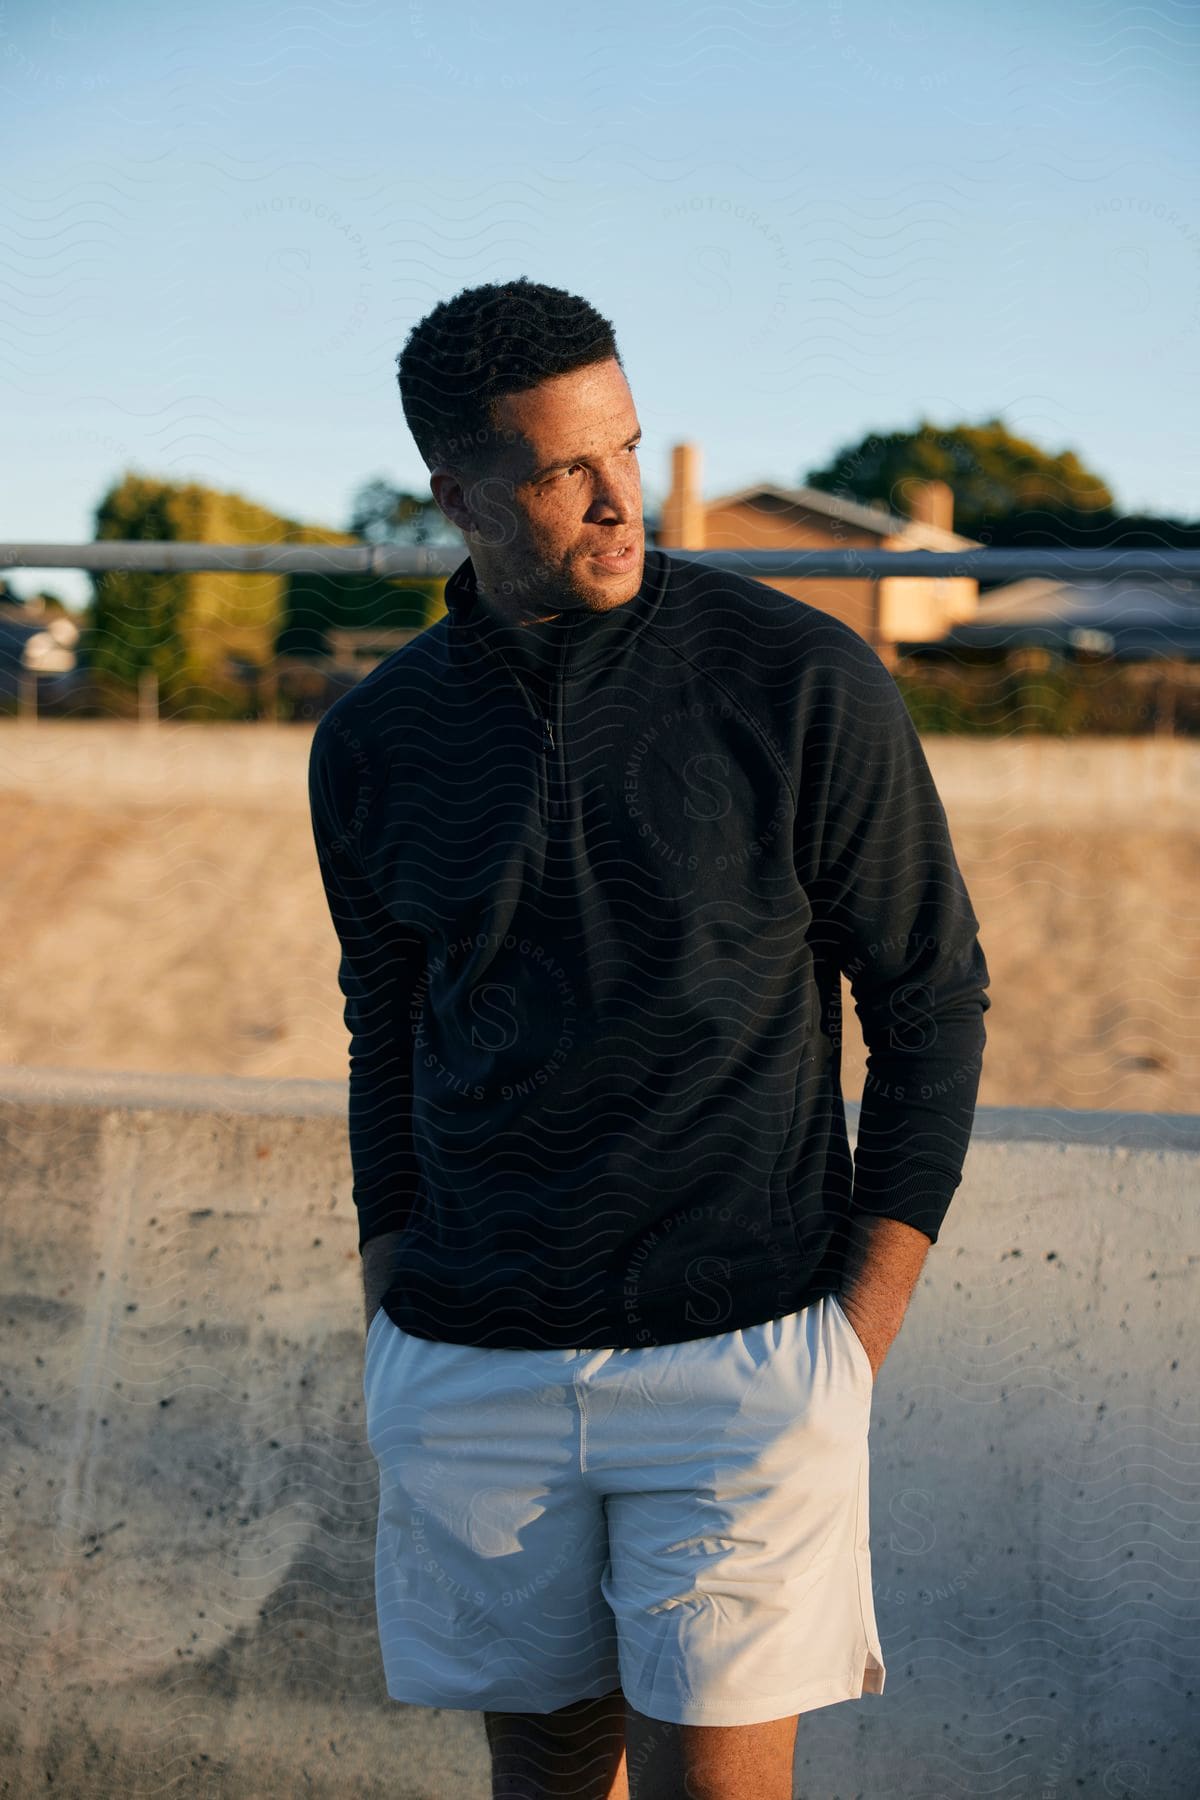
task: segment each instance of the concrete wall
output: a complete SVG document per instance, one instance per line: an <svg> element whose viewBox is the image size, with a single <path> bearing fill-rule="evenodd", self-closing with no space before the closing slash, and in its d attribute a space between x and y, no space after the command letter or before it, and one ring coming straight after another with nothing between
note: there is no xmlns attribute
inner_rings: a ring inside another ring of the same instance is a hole
<svg viewBox="0 0 1200 1800"><path fill-rule="evenodd" d="M480 1716L401 1707L387 1699L375 1639L372 1572L377 1481L361 1418L362 1301L340 1084L3 1072L3 1503L0 1791L21 1795L258 1795L486 1797L488 1763ZM885 1694L805 1714L798 1733L797 1791L828 1796L1192 1796L1198 1763L1200 1351L1196 1333L1200 1117L981 1110L962 1186L877 1385L872 1418L872 1534L876 1609L888 1673Z"/></svg>
<svg viewBox="0 0 1200 1800"><path fill-rule="evenodd" d="M228 807L265 805L307 817L306 768L312 725L162 723L146 727L108 721L38 721L0 721L0 792L35 793L46 802L87 800L159 805L202 800ZM1066 739L1008 736L974 739L930 733L921 740L951 821L985 815L1002 830L1015 825L1155 824L1195 833L1200 815L1200 740L1151 736Z"/></svg>

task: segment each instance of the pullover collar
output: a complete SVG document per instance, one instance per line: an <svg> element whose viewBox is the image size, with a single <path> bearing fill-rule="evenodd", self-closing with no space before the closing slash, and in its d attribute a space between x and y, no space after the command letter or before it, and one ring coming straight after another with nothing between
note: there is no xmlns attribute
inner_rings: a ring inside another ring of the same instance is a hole
<svg viewBox="0 0 1200 1800"><path fill-rule="evenodd" d="M646 548L642 586L630 600L603 613L575 610L535 629L537 640L527 638L527 629L499 619L479 597L476 572L469 556L447 579L445 597L453 654L461 656L474 646L497 653L512 672L540 664L553 676L562 675L569 679L587 669L613 664L639 635L657 610L661 595L663 570L659 553Z"/></svg>

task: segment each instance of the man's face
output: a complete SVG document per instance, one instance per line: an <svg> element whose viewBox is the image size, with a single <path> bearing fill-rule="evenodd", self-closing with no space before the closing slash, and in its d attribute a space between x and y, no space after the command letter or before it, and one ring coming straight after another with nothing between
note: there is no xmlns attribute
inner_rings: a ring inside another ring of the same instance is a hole
<svg viewBox="0 0 1200 1800"><path fill-rule="evenodd" d="M641 433L629 386L619 363L613 359L544 382L497 404L497 423L506 443L488 473L471 481L446 468L431 474L431 487L443 513L464 532L470 557L487 602L517 623L575 610L607 611L632 599L642 586L645 545L637 446ZM614 566L593 559L627 545L624 561Z"/></svg>

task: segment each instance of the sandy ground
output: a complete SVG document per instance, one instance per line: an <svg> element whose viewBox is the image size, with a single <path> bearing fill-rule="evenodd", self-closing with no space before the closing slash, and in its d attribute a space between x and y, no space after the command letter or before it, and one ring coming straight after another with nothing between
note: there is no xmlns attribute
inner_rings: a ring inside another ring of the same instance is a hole
<svg viewBox="0 0 1200 1800"><path fill-rule="evenodd" d="M9 852L0 875L0 1062L71 1068L344 1079L347 1063L335 940L319 884L307 815L305 769L311 728L169 726L156 731L101 723L0 725L0 829ZM981 1104L1192 1112L1200 1086L1200 814L1185 805L1199 747L1099 740L1067 746L932 740L927 744L993 974ZM848 992L844 1065L847 1096L861 1093L864 1053Z"/></svg>

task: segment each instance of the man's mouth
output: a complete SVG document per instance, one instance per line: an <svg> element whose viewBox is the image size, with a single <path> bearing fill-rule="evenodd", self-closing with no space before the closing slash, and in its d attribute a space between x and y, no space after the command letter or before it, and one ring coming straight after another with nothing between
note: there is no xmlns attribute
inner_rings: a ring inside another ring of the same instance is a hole
<svg viewBox="0 0 1200 1800"><path fill-rule="evenodd" d="M594 553L591 559L601 566L615 570L627 569L633 565L637 545L629 542L615 551L598 554Z"/></svg>

